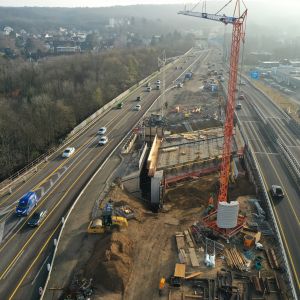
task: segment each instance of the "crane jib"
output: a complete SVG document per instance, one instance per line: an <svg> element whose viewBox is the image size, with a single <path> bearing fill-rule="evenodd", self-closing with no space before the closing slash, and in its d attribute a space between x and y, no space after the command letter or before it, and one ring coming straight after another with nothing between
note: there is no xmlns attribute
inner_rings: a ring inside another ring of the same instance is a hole
<svg viewBox="0 0 300 300"><path fill-rule="evenodd" d="M181 11L177 13L180 14L181 14L195 17L207 19L221 22L225 24L232 24L239 18L234 17L230 17L225 15L217 15L213 14L196 12L190 11Z"/></svg>

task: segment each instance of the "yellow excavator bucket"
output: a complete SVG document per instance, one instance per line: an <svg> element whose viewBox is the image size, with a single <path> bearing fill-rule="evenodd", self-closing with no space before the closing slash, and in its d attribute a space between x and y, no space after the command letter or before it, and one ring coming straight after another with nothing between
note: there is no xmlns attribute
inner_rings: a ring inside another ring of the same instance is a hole
<svg viewBox="0 0 300 300"><path fill-rule="evenodd" d="M128 227L128 222L126 218L117 216L112 216L112 224L115 225L119 225L121 227Z"/></svg>

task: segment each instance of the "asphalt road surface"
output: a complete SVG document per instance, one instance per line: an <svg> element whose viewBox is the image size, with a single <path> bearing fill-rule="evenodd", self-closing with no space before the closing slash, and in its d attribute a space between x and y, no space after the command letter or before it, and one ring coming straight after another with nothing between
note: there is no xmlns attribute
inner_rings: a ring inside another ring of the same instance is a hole
<svg viewBox="0 0 300 300"><path fill-rule="evenodd" d="M299 239L300 235L300 225L299 221L300 217L300 193L299 188L292 177L281 156L276 145L274 138L267 129L252 107L252 103L256 104L262 114L273 128L276 133L284 142L298 159L300 159L300 141L298 137L288 125L285 118L284 114L265 97L260 93L250 86L247 86L242 89L246 92L247 101L242 101L242 109L238 111L238 115L245 132L249 140L252 145L260 167L264 182L268 189L274 184L282 186L285 193L285 198L280 201L274 201L269 193L273 209L285 248L290 265L291 272L294 278L295 288L300 299L300 285L299 281L300 273L300 261L299 257L300 245Z"/></svg>
<svg viewBox="0 0 300 300"><path fill-rule="evenodd" d="M24 183L14 190L12 194L0 198L0 219L3 229L2 241L0 245L0 291L1 299L36 299L38 289L45 277L45 265L50 261L53 250L53 240L61 227L61 219L67 212L74 200L88 180L116 147L124 137L140 119L153 102L157 99L161 92L156 90L147 93L144 87L140 87L124 99L124 107L120 109L113 108L97 119L95 123L84 132L75 138L69 146L77 148L75 154L67 159L61 159L61 152L55 153L41 169ZM188 71L193 63L201 63L203 59L209 55L209 51L197 51L193 55L189 54L170 66L165 72L166 88L174 85L173 81ZM37 207L32 211L28 217L20 218L15 216L14 211L18 199L29 190L35 190L39 193L45 193L40 200ZM26 224L34 211L47 208L48 214L39 227L31 229ZM96 134L99 128L103 126L107 127L108 143L104 146L98 146L98 138ZM142 95L141 111L134 111L133 108L137 103L135 99L138 95ZM24 288L23 283L26 278L32 278L32 283ZM162 80L162 75L160 74L152 80L152 84L158 79Z"/></svg>

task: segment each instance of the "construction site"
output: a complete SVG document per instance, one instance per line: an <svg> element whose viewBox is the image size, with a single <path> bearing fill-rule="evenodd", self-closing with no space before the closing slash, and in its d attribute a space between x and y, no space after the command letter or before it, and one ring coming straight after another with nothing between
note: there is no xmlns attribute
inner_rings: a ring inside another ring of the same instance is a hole
<svg viewBox="0 0 300 300"><path fill-rule="evenodd" d="M64 299L101 299L109 300L166 299L171 300L194 299L212 300L217 299L289 299L289 290L283 270L283 259L279 251L275 232L268 220L268 208L260 196L245 148L245 142L234 119L240 44L244 38L244 21L247 13L246 9L235 18L213 15L212 20L233 25L233 39L227 92L224 87L225 68L219 49L212 50L210 56L192 69L191 75L180 78L167 94L163 89L161 98L148 114L135 128L122 149L122 161L114 181L105 195L97 204L87 230L85 245L89 251L89 256L79 262L69 287L65 292ZM204 17L193 12L185 11L181 14ZM206 14L205 18L210 19L210 15Z"/></svg>

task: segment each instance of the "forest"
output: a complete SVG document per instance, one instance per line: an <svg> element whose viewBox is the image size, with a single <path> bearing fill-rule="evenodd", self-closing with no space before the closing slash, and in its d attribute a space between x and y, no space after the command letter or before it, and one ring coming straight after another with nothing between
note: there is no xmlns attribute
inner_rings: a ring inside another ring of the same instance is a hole
<svg viewBox="0 0 300 300"><path fill-rule="evenodd" d="M166 49L167 56L171 57L187 51L193 44L193 39L191 35L182 35L176 32L166 35L159 47L132 49L115 49L99 54L88 53L69 56L61 56L35 62L30 62L19 60L7 60L0 57L0 179L2 180L40 155L59 143L71 130L75 126L98 109L118 95L157 69L157 57L161 55L162 49Z"/></svg>

